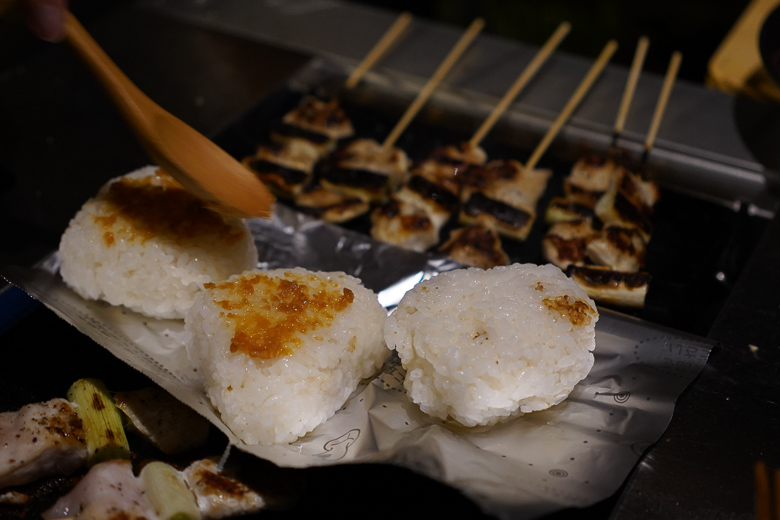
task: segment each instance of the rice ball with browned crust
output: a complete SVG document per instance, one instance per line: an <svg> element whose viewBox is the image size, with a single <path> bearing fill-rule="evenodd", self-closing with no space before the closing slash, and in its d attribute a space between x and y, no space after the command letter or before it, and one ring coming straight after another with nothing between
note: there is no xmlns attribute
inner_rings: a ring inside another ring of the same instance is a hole
<svg viewBox="0 0 780 520"><path fill-rule="evenodd" d="M315 272L299 268L249 271L218 284L208 284L188 313L185 322L186 346L188 357L203 379L206 392L227 426L245 443L264 445L291 442L317 427L340 409L362 380L375 374L390 354L384 342L383 331L387 314L373 291L363 286L359 279L342 272Z"/></svg>
<svg viewBox="0 0 780 520"><path fill-rule="evenodd" d="M409 397L431 416L441 419L452 419L465 426L491 425L525 413L546 409L564 400L578 382L588 374L594 363L595 330L598 314L594 301L558 268L551 265L515 264L486 270L471 268L443 273L419 284L406 294L386 323L385 339L389 347L396 350L406 371L404 385Z"/></svg>
<svg viewBox="0 0 780 520"><path fill-rule="evenodd" d="M256 267L258 255L250 230L243 220L222 215L208 209L202 201L188 192L171 177L153 165L111 180L96 195L85 203L69 224L61 239L59 251L61 261L60 272L64 282L84 298L105 301L113 305L122 305L150 317L182 319L205 283L221 281L234 274Z"/></svg>

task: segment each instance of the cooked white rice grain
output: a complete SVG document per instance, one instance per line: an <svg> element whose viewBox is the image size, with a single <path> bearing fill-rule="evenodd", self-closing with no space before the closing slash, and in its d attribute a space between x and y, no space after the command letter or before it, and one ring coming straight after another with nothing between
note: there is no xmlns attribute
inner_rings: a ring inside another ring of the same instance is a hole
<svg viewBox="0 0 780 520"><path fill-rule="evenodd" d="M598 316L595 304L582 289L552 265L515 264L486 270L471 268L444 273L419 284L406 294L386 323L385 336L388 347L396 349L407 372L404 385L410 398L425 412L440 419L450 418L466 426L490 425L524 413L545 409L564 400L578 382L588 374L594 361L591 351L595 348L595 326Z"/></svg>
<svg viewBox="0 0 780 520"><path fill-rule="evenodd" d="M156 167L150 166L109 181L94 198L88 200L71 221L60 241L61 273L64 281L84 298L105 301L114 305L122 305L151 317L182 319L205 283L225 280L232 275L257 266L257 251L247 224L240 219L223 216L206 209L202 203Z"/></svg>
<svg viewBox="0 0 780 520"><path fill-rule="evenodd" d="M362 286L359 280L344 273L311 272L301 268L294 269L254 270L230 278L227 282L207 285L185 318L185 336L188 356L203 378L207 393L222 419L241 440L248 444L267 444L292 442L329 418L343 405L361 380L375 374L390 353L384 342L383 331L386 314L374 292Z"/></svg>

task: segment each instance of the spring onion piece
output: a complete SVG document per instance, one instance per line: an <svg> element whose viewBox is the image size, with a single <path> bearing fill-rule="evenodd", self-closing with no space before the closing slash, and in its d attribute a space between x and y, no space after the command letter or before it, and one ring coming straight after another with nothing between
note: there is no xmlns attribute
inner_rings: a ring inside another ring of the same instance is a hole
<svg viewBox="0 0 780 520"><path fill-rule="evenodd" d="M109 392L102 382L96 379L80 379L71 385L67 393L67 399L76 405L76 411L84 426L88 451L87 465L91 466L100 462L113 459L130 459L130 448L122 424L122 418Z"/></svg>
<svg viewBox="0 0 780 520"><path fill-rule="evenodd" d="M194 495L189 489L178 471L166 463L155 461L145 465L140 473L140 478L143 483L146 497L159 517L164 520L201 520L201 515Z"/></svg>

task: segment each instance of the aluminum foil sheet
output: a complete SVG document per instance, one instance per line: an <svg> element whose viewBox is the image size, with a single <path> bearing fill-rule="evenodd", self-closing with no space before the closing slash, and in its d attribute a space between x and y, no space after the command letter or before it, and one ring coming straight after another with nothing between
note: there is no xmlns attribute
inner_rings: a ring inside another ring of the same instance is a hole
<svg viewBox="0 0 780 520"><path fill-rule="evenodd" d="M38 300L110 352L143 373L212 422L238 448L284 467L306 467L353 463L385 463L402 465L459 489L489 513L502 518L533 518L569 507L587 507L615 493L645 450L658 440L671 419L676 399L701 371L713 346L710 341L602 309L596 332L595 365L587 378L578 384L566 401L550 409L528 414L496 427L468 429L429 417L407 398L402 385L405 371L394 355L375 378L364 381L334 417L294 443L270 446L246 446L225 426L202 388L197 374L189 365L183 343L183 321L150 319L124 308L82 299L64 284L58 274L58 257L55 253L36 267L0 266L0 274ZM250 221L263 268L301 267L318 270L346 272L361 278L366 286L376 291L390 313L405 291L421 280L460 266L446 260L397 248L301 215L280 205L272 219Z"/></svg>

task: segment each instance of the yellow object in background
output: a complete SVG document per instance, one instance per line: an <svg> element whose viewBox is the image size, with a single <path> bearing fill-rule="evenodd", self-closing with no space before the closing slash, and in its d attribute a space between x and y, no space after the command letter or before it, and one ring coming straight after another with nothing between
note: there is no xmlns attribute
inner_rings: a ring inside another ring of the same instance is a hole
<svg viewBox="0 0 780 520"><path fill-rule="evenodd" d="M741 94L762 100L780 101L780 88L768 74L763 64L758 45L760 31L766 18L776 7L780 6L780 0L752 0L709 61L706 82L708 87L723 91L730 94Z"/></svg>

